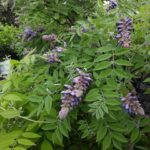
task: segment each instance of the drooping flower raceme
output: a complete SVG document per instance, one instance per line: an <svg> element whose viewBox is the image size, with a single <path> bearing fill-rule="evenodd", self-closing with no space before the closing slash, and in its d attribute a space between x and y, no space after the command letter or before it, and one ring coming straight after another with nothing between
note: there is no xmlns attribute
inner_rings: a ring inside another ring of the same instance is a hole
<svg viewBox="0 0 150 150"><path fill-rule="evenodd" d="M106 10L109 11L112 9L115 9L117 6L117 1L115 0L108 0L104 1L104 4L103 5Z"/></svg>
<svg viewBox="0 0 150 150"><path fill-rule="evenodd" d="M30 28L26 28L24 31L23 36L22 37L24 41L31 41L37 34L37 32L35 32Z"/></svg>
<svg viewBox="0 0 150 150"><path fill-rule="evenodd" d="M132 29L132 20L129 18L125 18L127 19L122 19L116 24L118 29L118 34L114 37L118 40L118 44L125 48L128 48L129 47L131 42L130 38L130 34Z"/></svg>
<svg viewBox="0 0 150 150"><path fill-rule="evenodd" d="M122 105L124 108L129 114L142 115L142 116L145 115L144 109L142 108L140 103L137 97L134 93L131 92L127 94L125 98L124 96L121 100L122 100Z"/></svg>
<svg viewBox="0 0 150 150"><path fill-rule="evenodd" d="M44 53L44 57L46 57L47 61L50 63L62 62L61 61L59 58L59 53L63 52L64 50L64 48L62 47L57 47L55 48L54 49L50 51L45 54Z"/></svg>
<svg viewBox="0 0 150 150"><path fill-rule="evenodd" d="M62 119L66 118L70 110L71 110L80 103L86 91L89 86L92 79L91 80L91 75L89 74L87 74L83 72L79 69L77 67L77 70L80 75L74 78L72 82L72 85L65 85L66 88L67 89L61 92L62 93L61 102L62 103L61 106L61 110L59 112L59 118Z"/></svg>
<svg viewBox="0 0 150 150"><path fill-rule="evenodd" d="M44 41L52 42L56 42L57 36L53 33L49 35L43 35L42 38Z"/></svg>

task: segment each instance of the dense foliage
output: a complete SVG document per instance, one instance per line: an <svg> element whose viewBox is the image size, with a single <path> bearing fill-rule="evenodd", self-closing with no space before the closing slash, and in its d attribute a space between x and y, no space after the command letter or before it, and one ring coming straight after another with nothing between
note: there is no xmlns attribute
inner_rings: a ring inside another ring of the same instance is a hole
<svg viewBox="0 0 150 150"><path fill-rule="evenodd" d="M88 0L26 0L15 0L17 1L6 2L0 1L0 6L6 7L9 3L11 10L12 18L5 17L1 22L0 27L0 45L5 48L9 45L18 56L19 60L15 59L5 58L10 60L11 67L6 78L0 81L0 150L23 150L27 149L44 150L57 150L61 149L74 150L96 150L100 149L105 150L113 150L117 149L128 150L148 150L150 146L149 142L150 124L149 112L143 109L138 98L135 86L135 82L142 77L147 86L150 81L149 75L150 67L150 35L148 30L150 22L149 14L150 6L148 0L120 0L116 1ZM150 89L146 88L145 93L150 95ZM0 9L0 15L4 13L4 9Z"/></svg>

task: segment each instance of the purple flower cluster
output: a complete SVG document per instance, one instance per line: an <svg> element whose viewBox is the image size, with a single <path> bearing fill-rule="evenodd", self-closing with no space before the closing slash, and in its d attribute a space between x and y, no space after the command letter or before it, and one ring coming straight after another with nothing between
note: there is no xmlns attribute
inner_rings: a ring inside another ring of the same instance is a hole
<svg viewBox="0 0 150 150"><path fill-rule="evenodd" d="M43 35L42 38L44 41L52 42L56 42L57 38L57 36L53 33L49 35Z"/></svg>
<svg viewBox="0 0 150 150"><path fill-rule="evenodd" d="M121 100L122 100L122 105L124 108L128 113L138 115L138 114L143 116L144 115L145 115L144 109L142 108L140 103L139 102L138 98L137 97L134 93L131 92L127 94L125 98L124 96Z"/></svg>
<svg viewBox="0 0 150 150"><path fill-rule="evenodd" d="M66 88L67 89L61 92L62 93L61 102L62 102L61 106L61 110L59 112L59 118L62 119L66 118L70 110L71 110L81 102L82 98L86 91L89 86L92 79L91 80L91 75L89 74L87 74L83 72L79 69L77 67L77 71L80 75L74 78L72 82L72 85L65 85Z"/></svg>
<svg viewBox="0 0 150 150"><path fill-rule="evenodd" d="M112 10L110 9L115 9L117 7L117 3L116 0L108 0L109 4L109 6L107 10L108 11Z"/></svg>
<svg viewBox="0 0 150 150"><path fill-rule="evenodd" d="M37 34L37 32L35 32L30 28L26 28L24 31L23 36L23 40L26 41L31 41Z"/></svg>
<svg viewBox="0 0 150 150"><path fill-rule="evenodd" d="M130 33L132 29L132 20L129 18L125 18L127 19L122 19L116 24L118 29L118 34L114 37L118 40L118 44L125 48L128 48L129 47L131 42L130 37Z"/></svg>
<svg viewBox="0 0 150 150"><path fill-rule="evenodd" d="M45 54L46 57L48 62L51 63L61 62L59 58L59 53L63 52L64 50L64 48L62 47L56 47L56 48L49 52Z"/></svg>

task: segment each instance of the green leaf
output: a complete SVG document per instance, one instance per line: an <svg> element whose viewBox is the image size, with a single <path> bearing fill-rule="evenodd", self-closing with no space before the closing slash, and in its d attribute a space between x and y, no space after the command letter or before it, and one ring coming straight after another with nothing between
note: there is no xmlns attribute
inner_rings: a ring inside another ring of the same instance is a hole
<svg viewBox="0 0 150 150"><path fill-rule="evenodd" d="M27 150L25 148L18 146L13 149L14 150Z"/></svg>
<svg viewBox="0 0 150 150"><path fill-rule="evenodd" d="M140 132L139 131L136 127L132 132L131 135L131 142L134 142L138 137Z"/></svg>
<svg viewBox="0 0 150 150"><path fill-rule="evenodd" d="M105 97L110 98L118 98L119 96L116 92L110 91L105 91L104 93Z"/></svg>
<svg viewBox="0 0 150 150"><path fill-rule="evenodd" d="M123 66L121 65L126 66L132 66L132 65L129 61L121 59L119 59L115 61L115 64L119 65Z"/></svg>
<svg viewBox="0 0 150 150"><path fill-rule="evenodd" d="M115 131L122 132L126 131L126 130L122 125L118 124L111 124L110 126L110 130L111 129Z"/></svg>
<svg viewBox="0 0 150 150"><path fill-rule="evenodd" d="M46 140L44 140L41 145L41 150L53 150L51 143Z"/></svg>
<svg viewBox="0 0 150 150"><path fill-rule="evenodd" d="M102 149L105 150L109 148L111 144L111 138L110 134L106 134L108 135L104 138L102 145Z"/></svg>
<svg viewBox="0 0 150 150"><path fill-rule="evenodd" d="M97 48L97 52L105 52L112 51L113 50L112 46L108 47L108 46L104 47Z"/></svg>
<svg viewBox="0 0 150 150"><path fill-rule="evenodd" d="M24 95L23 95L19 93L10 93L6 95L2 98L5 100L12 101L23 101L24 99Z"/></svg>
<svg viewBox="0 0 150 150"><path fill-rule="evenodd" d="M112 73L112 69L105 69L107 70L102 70L99 76L99 78L106 78L108 76Z"/></svg>
<svg viewBox="0 0 150 150"><path fill-rule="evenodd" d="M126 54L128 54L130 50L128 49L123 48L125 49L121 48L120 48L115 50L115 55L118 56Z"/></svg>
<svg viewBox="0 0 150 150"><path fill-rule="evenodd" d="M140 127L143 127L149 124L150 122L150 118L143 118L140 123Z"/></svg>
<svg viewBox="0 0 150 150"><path fill-rule="evenodd" d="M104 125L103 127L103 124L101 123L98 129L96 139L97 142L101 141L105 136L107 133L107 129Z"/></svg>
<svg viewBox="0 0 150 150"><path fill-rule="evenodd" d="M102 103L102 106L101 106L105 113L108 113L108 109L105 103Z"/></svg>
<svg viewBox="0 0 150 150"><path fill-rule="evenodd" d="M103 61L104 60L108 59L113 55L109 54L99 54L101 55L97 57L94 61L95 62Z"/></svg>
<svg viewBox="0 0 150 150"><path fill-rule="evenodd" d="M118 69L115 70L115 74L119 77L124 78L129 78L130 76L129 75L131 74L127 74L124 70L116 68Z"/></svg>
<svg viewBox="0 0 150 150"><path fill-rule="evenodd" d="M146 133L150 132L150 126L147 126L142 129L142 133Z"/></svg>
<svg viewBox="0 0 150 150"><path fill-rule="evenodd" d="M21 138L22 139L18 139L18 143L22 145L28 146L32 146L36 144L34 143L30 140L29 139L25 139Z"/></svg>
<svg viewBox="0 0 150 150"><path fill-rule="evenodd" d="M22 135L23 137L28 138L40 138L41 136L35 133L31 132L24 132Z"/></svg>
<svg viewBox="0 0 150 150"><path fill-rule="evenodd" d="M55 123L46 124L43 126L42 127L43 130L52 130L57 128L57 124L54 122Z"/></svg>
<svg viewBox="0 0 150 150"><path fill-rule="evenodd" d="M112 106L116 105L120 105L122 103L120 101L115 99L116 100L112 99L108 99L106 102L106 104Z"/></svg>
<svg viewBox="0 0 150 150"><path fill-rule="evenodd" d="M124 143L128 142L126 138L125 138L123 134L115 132L113 132L112 135L115 140L116 138L116 140L121 142Z"/></svg>
<svg viewBox="0 0 150 150"><path fill-rule="evenodd" d="M51 96L47 96L45 99L45 108L48 114L50 114L52 106L52 97Z"/></svg>
<svg viewBox="0 0 150 150"><path fill-rule="evenodd" d="M150 83L150 77L146 79L143 81L146 82Z"/></svg>
<svg viewBox="0 0 150 150"><path fill-rule="evenodd" d="M63 137L59 130L57 129L56 129L52 136L52 140L54 144L59 144L57 145L63 146Z"/></svg>
<svg viewBox="0 0 150 150"><path fill-rule="evenodd" d="M99 71L100 70L110 67L112 63L109 61L104 61L100 63L97 63L94 69L95 70Z"/></svg>
<svg viewBox="0 0 150 150"><path fill-rule="evenodd" d="M4 150L5 149L11 145L15 142L15 138L16 139L21 135L22 131L18 130L14 130L14 131L8 133L4 133L0 132L0 140L1 138L0 143L0 150Z"/></svg>
<svg viewBox="0 0 150 150"><path fill-rule="evenodd" d="M96 87L95 89L90 90L86 96L85 99L85 101L94 101L99 99L100 93L99 95L99 91Z"/></svg>
<svg viewBox="0 0 150 150"><path fill-rule="evenodd" d="M122 148L121 144L117 141L113 139L112 142L113 142L113 146L120 150L122 150Z"/></svg>
<svg viewBox="0 0 150 150"><path fill-rule="evenodd" d="M68 119L64 119L63 122L64 126L68 129L67 130L71 131L71 129L70 120Z"/></svg>
<svg viewBox="0 0 150 150"><path fill-rule="evenodd" d="M12 109L8 110L0 112L0 115L5 118L9 119L14 118L20 116L20 114L18 110L17 110Z"/></svg>
<svg viewBox="0 0 150 150"><path fill-rule="evenodd" d="M64 123L63 122L59 125L59 129L60 133L63 133L61 134L67 137L68 137L68 131Z"/></svg>

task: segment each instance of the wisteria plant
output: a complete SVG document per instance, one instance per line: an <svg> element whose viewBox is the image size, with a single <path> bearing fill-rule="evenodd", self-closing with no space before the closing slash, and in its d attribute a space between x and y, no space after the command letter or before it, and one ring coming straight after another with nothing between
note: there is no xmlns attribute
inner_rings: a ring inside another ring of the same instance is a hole
<svg viewBox="0 0 150 150"><path fill-rule="evenodd" d="M150 91L150 80L149 76L150 64L150 54L149 50L150 46L149 29L148 31L150 19L147 15L150 9L150 6L146 0L135 0L131 1L125 0L75 0L56 0L52 1L44 0L35 0L31 1L27 0L23 2L16 0L16 4L14 10L19 19L19 24L16 30L23 31L15 34L15 39L13 44L14 50L19 55L19 60L15 60L10 57L6 60L10 62L4 78L0 82L0 150L99 150L149 150L150 145L149 141L150 135L150 119L149 104L145 97L149 97ZM4 68L4 63L0 63L0 74L4 74Z"/></svg>

